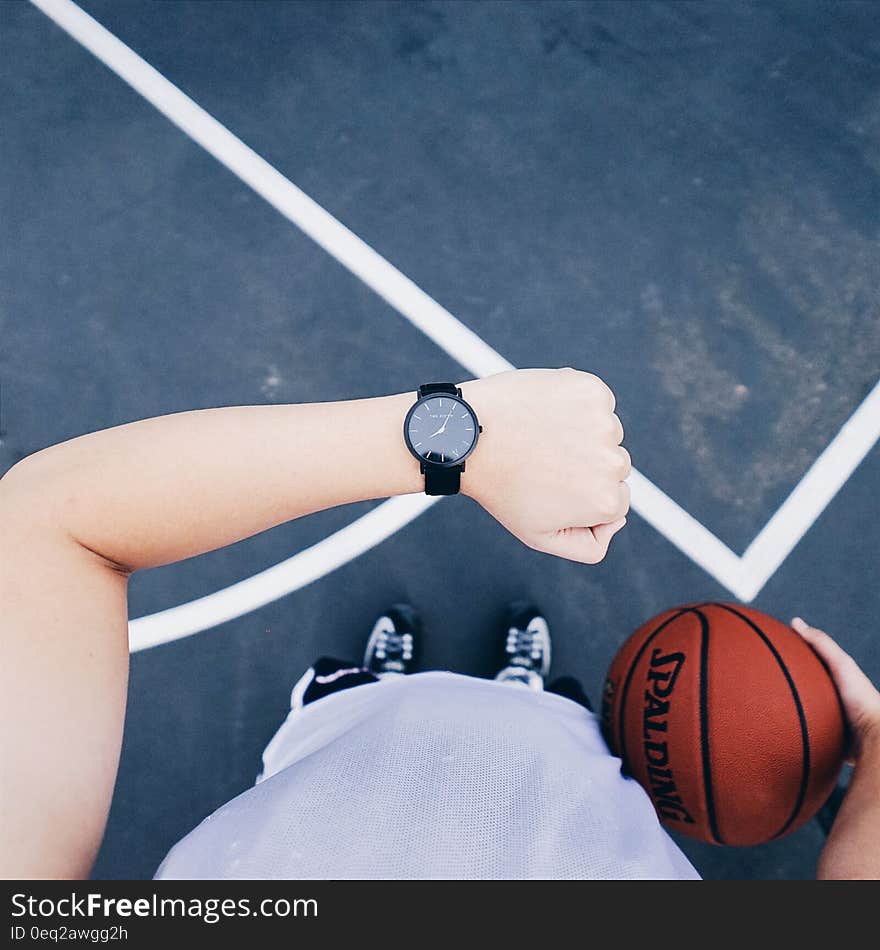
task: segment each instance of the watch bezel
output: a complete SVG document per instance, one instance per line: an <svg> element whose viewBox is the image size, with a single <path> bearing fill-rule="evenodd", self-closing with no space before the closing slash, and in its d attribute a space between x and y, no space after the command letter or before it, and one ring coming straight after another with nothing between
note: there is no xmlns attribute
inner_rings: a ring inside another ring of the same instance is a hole
<svg viewBox="0 0 880 950"><path fill-rule="evenodd" d="M405 443L411 454L420 462L422 466L439 469L449 469L462 466L462 470L465 461L473 452L478 442L481 429L476 413L471 405L459 395L450 393L430 393L417 399L407 412L403 427ZM469 413L474 423L474 440L468 450L456 459L448 462L438 462L426 460L412 445L409 434L409 425L411 418L420 405L438 397L451 399L463 406Z"/></svg>

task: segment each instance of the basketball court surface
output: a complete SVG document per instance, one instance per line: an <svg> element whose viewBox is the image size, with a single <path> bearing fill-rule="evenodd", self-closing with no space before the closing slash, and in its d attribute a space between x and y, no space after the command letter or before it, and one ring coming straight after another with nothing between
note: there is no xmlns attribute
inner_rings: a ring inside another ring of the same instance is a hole
<svg viewBox="0 0 880 950"><path fill-rule="evenodd" d="M880 17L875 3L149 2L145 0L27 0L0 3L0 73L4 90L0 283L0 472L49 444L144 417L203 407L341 399L412 390L429 380L463 380L510 367L571 365L600 374L615 390L633 464L633 514L602 565L587 567L529 551L469 500L411 497L324 512L203 557L134 576L130 586L132 668L126 735L113 809L95 877L148 878L172 844L214 809L253 783L262 749L286 713L292 681L321 653L358 659L373 620L391 601L409 600L426 619L423 666L492 676L500 616L506 601L527 596L543 607L554 635L554 672L579 676L594 701L618 644L648 617L681 602L716 600L747 603L785 620L796 614L829 631L880 682L878 546L880 535ZM755 848L721 849L677 838L705 878L810 878L824 838L815 820L783 840Z"/></svg>

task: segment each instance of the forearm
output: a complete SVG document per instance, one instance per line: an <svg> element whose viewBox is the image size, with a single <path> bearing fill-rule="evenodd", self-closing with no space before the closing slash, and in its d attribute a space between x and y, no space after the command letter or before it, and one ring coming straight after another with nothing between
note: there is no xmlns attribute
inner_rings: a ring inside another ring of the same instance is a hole
<svg viewBox="0 0 880 950"><path fill-rule="evenodd" d="M92 433L48 448L21 462L10 476L18 481L22 495L38 499L44 513L84 547L129 571L170 563L222 547L303 515L337 505L423 490L418 464L407 451L402 436L403 419L416 394L406 394L345 402L207 409L157 417Z"/></svg>
<svg viewBox="0 0 880 950"><path fill-rule="evenodd" d="M169 563L224 546L307 513L339 504L422 490L418 464L403 446L402 423L414 394L342 403L210 409L164 416L101 431L50 447L24 460L1 480L0 510L3 540L0 550L0 753L4 766L0 783L0 877L80 877L87 874L99 845L115 777L124 716L127 662L127 575L134 570Z"/></svg>
<svg viewBox="0 0 880 950"><path fill-rule="evenodd" d="M875 730L874 734L866 737L850 784L819 861L817 875L821 879L880 879L880 730Z"/></svg>

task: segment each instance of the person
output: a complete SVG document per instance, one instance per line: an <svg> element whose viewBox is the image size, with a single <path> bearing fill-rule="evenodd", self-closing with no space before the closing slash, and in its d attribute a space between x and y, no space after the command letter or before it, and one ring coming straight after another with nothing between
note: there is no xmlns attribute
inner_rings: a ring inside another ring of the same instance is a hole
<svg viewBox="0 0 880 950"><path fill-rule="evenodd" d="M0 599L4 605L0 691L3 768L0 791L0 874L16 878L79 878L88 876L103 834L117 768L124 716L128 658L126 591L131 573L210 551L306 514L340 504L413 492L462 493L474 499L520 540L538 551L587 564L599 563L626 520L630 463L612 391L593 374L568 368L513 371L459 384L426 384L416 393L332 403L217 408L169 415L95 432L39 451L13 466L0 481ZM170 852L156 876L218 878L511 878L697 878L696 871L660 825L646 794L609 753L577 683L544 687L550 656L549 628L537 608L519 604L503 634L507 660L498 680L483 680L443 671L410 673L418 642L418 620L410 609L397 605L376 623L362 664L317 663L293 689L290 715L267 747L257 784L214 813ZM857 666L829 637L797 621L794 628L818 651L834 677L852 731L855 772L819 863L820 877L871 877L880 874L880 696Z"/></svg>

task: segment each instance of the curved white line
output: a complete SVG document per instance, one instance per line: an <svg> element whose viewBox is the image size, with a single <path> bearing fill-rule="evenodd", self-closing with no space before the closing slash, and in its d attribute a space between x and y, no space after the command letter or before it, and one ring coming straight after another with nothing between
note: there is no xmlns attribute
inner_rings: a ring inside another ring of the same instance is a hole
<svg viewBox="0 0 880 950"><path fill-rule="evenodd" d="M415 519L440 499L422 495L405 495L387 500L350 524L276 565L237 583L208 595L129 622L130 651L135 652L188 636L241 616L305 586L366 552Z"/></svg>

